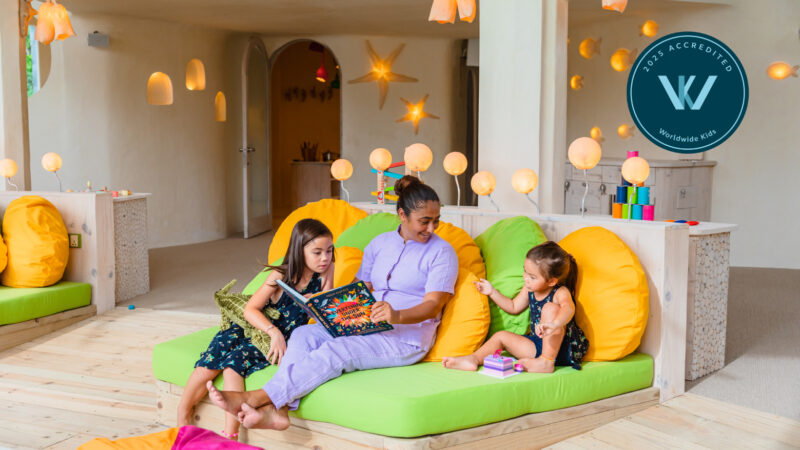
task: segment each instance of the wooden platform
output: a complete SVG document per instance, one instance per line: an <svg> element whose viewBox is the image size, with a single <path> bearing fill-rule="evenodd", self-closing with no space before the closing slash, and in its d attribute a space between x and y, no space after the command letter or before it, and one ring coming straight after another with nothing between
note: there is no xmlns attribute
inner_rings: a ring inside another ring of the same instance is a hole
<svg viewBox="0 0 800 450"><path fill-rule="evenodd" d="M49 334L55 331L79 322L95 315L97 311L96 305L90 305L65 311L48 316L17 323L0 326L0 351L4 350Z"/></svg>
<svg viewBox="0 0 800 450"><path fill-rule="evenodd" d="M151 366L152 347L156 344L218 323L218 318L212 315L139 309L131 311L119 308L0 353L0 448L73 449L94 437L118 438L146 434L165 429L157 420L168 405L157 406L157 389ZM453 433L423 438L416 443L429 448L459 447L492 448L532 447L557 441L575 433L594 427L616 420L595 430L563 442L564 448L583 447L727 447L776 448L800 445L800 424L790 420L691 395L684 395L664 404L643 408L656 395L647 389L632 394L550 413L535 414L497 424L466 430L455 442ZM294 420L294 431L278 436L268 448L293 448L318 445L322 448L344 448L376 446L407 448L411 442L347 430L322 423ZM524 428L531 432L524 442L507 440ZM198 411L202 422L219 413L201 407ZM632 403L629 410L619 408L620 402ZM339 439L339 443L328 439L326 435ZM164 421L175 420L165 414ZM545 419L550 425L540 426Z"/></svg>
<svg viewBox="0 0 800 450"><path fill-rule="evenodd" d="M300 419L292 417L290 429L282 432L267 430L244 430L240 432L242 441L250 444L267 448L357 448L390 449L498 448L524 448L541 447L557 442L657 404L659 396L658 388L649 388L570 408L527 415L493 424L436 435L417 438L394 438L355 430L332 424ZM158 381L159 421L174 427L178 402L183 389L169 383ZM196 425L213 430L221 428L224 423L224 412L213 405L207 399L194 408Z"/></svg>

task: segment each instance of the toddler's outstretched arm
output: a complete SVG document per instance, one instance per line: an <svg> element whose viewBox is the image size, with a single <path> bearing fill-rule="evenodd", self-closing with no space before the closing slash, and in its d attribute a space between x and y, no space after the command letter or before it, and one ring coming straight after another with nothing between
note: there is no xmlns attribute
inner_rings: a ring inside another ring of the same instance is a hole
<svg viewBox="0 0 800 450"><path fill-rule="evenodd" d="M528 306L528 290L523 286L522 290L512 299L505 296L495 289L489 281L481 278L480 281L474 283L479 292L488 296L493 301L504 311L510 314L518 314L525 310Z"/></svg>

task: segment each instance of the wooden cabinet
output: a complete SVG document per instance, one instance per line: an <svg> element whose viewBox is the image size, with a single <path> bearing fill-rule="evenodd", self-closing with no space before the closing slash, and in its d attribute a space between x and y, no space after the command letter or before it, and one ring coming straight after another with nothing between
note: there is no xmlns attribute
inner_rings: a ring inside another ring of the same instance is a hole
<svg viewBox="0 0 800 450"><path fill-rule="evenodd" d="M308 162L296 161L291 163L291 211L310 202L317 201L326 198L339 198L339 182L332 177L330 170L332 162Z"/></svg>
<svg viewBox="0 0 800 450"><path fill-rule="evenodd" d="M650 187L650 204L654 205L655 220L677 219L710 221L712 174L716 161L693 160L691 161L650 161L651 172L644 185ZM624 159L604 159L594 168L585 172L574 167L566 161L565 184L565 214L580 214L581 202L588 181L588 192L584 206L586 214L611 215L611 204L616 201L616 187L621 184L621 166Z"/></svg>

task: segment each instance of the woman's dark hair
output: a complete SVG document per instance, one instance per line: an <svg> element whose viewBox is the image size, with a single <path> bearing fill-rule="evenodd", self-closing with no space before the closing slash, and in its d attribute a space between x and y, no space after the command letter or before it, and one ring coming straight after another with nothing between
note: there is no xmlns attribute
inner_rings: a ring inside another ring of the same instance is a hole
<svg viewBox="0 0 800 450"><path fill-rule="evenodd" d="M558 284L564 285L569 291L575 302L576 296L576 288L578 272L578 268L574 257L553 241L548 241L534 247L527 253L526 258L535 264L539 269L547 280L554 278L558 279Z"/></svg>
<svg viewBox="0 0 800 450"><path fill-rule="evenodd" d="M328 227L320 221L306 218L297 222L292 231L289 244L285 255L281 264L276 266L267 265L265 270L273 269L284 275L284 282L292 286L297 286L301 279L305 268L304 248L308 243L321 236L328 236L332 238L332 234ZM335 261L335 256L331 261Z"/></svg>
<svg viewBox="0 0 800 450"><path fill-rule="evenodd" d="M398 196L397 205L397 211L403 210L406 216L410 216L411 212L416 210L421 207L428 201L441 202L435 191L429 186L424 184L416 177L409 175L405 175L395 183L394 193Z"/></svg>

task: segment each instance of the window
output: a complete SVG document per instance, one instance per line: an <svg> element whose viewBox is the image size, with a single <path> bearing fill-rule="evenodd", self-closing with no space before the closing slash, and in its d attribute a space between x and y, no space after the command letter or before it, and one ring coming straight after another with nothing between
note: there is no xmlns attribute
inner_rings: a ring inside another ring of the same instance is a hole
<svg viewBox="0 0 800 450"><path fill-rule="evenodd" d="M39 47L38 42L34 39L35 31L35 26L29 26L26 38L26 62L27 84L27 93L29 97L39 91L40 87L39 52Z"/></svg>

